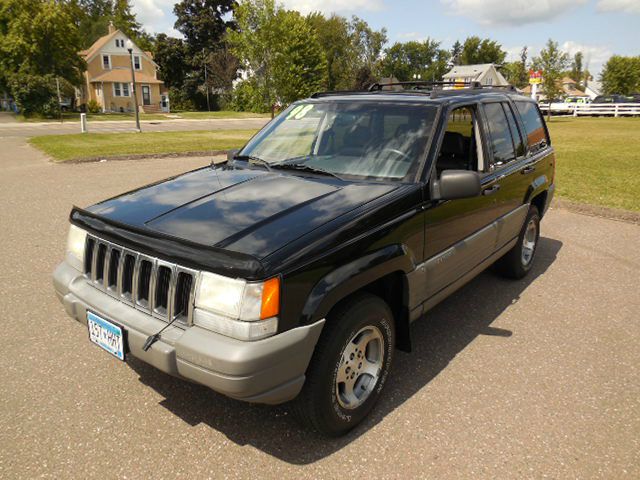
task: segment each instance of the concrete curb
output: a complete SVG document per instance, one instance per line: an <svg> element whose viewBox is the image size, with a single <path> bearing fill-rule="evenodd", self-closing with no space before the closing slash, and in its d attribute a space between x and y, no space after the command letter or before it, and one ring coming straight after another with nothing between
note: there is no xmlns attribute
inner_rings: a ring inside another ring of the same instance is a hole
<svg viewBox="0 0 640 480"><path fill-rule="evenodd" d="M148 159L170 158L191 157L215 157L227 154L227 150L207 150L205 151L198 151L174 153L143 154L121 155L101 157L89 157L85 158L61 161L57 161L49 157L50 162L58 165L87 163L109 161L143 160Z"/></svg>
<svg viewBox="0 0 640 480"><path fill-rule="evenodd" d="M580 203L560 198L555 197L550 207L562 209L590 216L599 217L640 225L640 212L631 211L601 206Z"/></svg>

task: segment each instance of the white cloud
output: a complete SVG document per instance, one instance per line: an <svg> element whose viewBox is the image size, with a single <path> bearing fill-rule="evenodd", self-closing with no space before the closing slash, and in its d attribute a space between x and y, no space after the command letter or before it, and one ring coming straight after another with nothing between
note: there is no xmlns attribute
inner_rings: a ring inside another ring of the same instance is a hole
<svg viewBox="0 0 640 480"><path fill-rule="evenodd" d="M173 7L177 0L132 0L132 10L136 15L137 21L141 23L144 29L150 32L157 33L165 33L175 36L182 36L173 27L175 20L173 13Z"/></svg>
<svg viewBox="0 0 640 480"><path fill-rule="evenodd" d="M603 65L614 53L606 46L589 45L571 41L566 41L561 45L561 49L567 53L572 57L578 52L583 52L583 67L589 70L592 74L596 74L601 70Z"/></svg>
<svg viewBox="0 0 640 480"><path fill-rule="evenodd" d="M299 11L304 14L317 11L327 14L336 13L352 13L357 14L364 11L381 11L384 7L384 0L283 0L283 3L287 8Z"/></svg>
<svg viewBox="0 0 640 480"><path fill-rule="evenodd" d="M588 0L511 0L507 3L503 0L440 0L453 13L457 15L463 15L486 25L500 25L515 26L530 23L546 21L561 15L579 5L584 4Z"/></svg>
<svg viewBox="0 0 640 480"><path fill-rule="evenodd" d="M636 0L599 0L597 4L598 10L606 12L617 11L623 11L621 12L640 14L640 1Z"/></svg>

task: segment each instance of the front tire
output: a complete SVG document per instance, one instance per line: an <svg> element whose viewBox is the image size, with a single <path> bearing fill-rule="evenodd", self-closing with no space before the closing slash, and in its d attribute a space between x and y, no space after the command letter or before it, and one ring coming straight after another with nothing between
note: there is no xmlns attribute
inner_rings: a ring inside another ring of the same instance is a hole
<svg viewBox="0 0 640 480"><path fill-rule="evenodd" d="M302 391L293 404L295 413L302 424L328 436L340 436L351 430L363 420L375 405L384 386L394 358L395 332L393 317L388 305L381 298L368 294L362 294L337 307L329 316L307 371L307 379Z"/></svg>
<svg viewBox="0 0 640 480"><path fill-rule="evenodd" d="M506 277L514 279L520 279L527 275L532 267L539 239L540 231L540 215L536 206L532 205L529 210L515 246L500 259L495 264L497 272Z"/></svg>

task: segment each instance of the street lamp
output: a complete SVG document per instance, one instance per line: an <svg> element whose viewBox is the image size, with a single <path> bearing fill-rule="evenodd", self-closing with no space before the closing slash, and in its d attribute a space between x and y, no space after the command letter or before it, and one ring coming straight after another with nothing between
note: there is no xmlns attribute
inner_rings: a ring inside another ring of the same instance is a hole
<svg viewBox="0 0 640 480"><path fill-rule="evenodd" d="M129 53L130 57L131 71L134 102L136 125L137 131L140 132L141 130L139 117L139 113L136 88L135 72L133 54L133 49L134 43L128 38L126 42L126 47Z"/></svg>

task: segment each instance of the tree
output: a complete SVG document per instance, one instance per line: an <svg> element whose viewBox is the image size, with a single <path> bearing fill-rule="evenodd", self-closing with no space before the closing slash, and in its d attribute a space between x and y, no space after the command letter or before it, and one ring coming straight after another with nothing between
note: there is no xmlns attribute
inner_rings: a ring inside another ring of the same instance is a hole
<svg viewBox="0 0 640 480"><path fill-rule="evenodd" d="M166 34L158 34L155 39L154 52L154 60L159 67L158 75L164 82L167 87L181 87L183 84L187 75L191 68L188 61L188 57L187 48L183 40L167 36Z"/></svg>
<svg viewBox="0 0 640 480"><path fill-rule="evenodd" d="M152 38L141 26L132 10L131 0L66 0L65 2L78 30L83 48L88 48L99 38L108 33L108 27L111 22L126 35L144 50L152 50Z"/></svg>
<svg viewBox="0 0 640 480"><path fill-rule="evenodd" d="M397 43L385 50L385 54L384 58L381 62L381 72L383 76L390 77L395 77L401 81L407 81L413 79L413 75L418 75L423 79L428 80L435 79L439 80L446 71L449 54L446 50L440 49L440 43L430 39L421 42L415 41L411 41L403 43Z"/></svg>
<svg viewBox="0 0 640 480"><path fill-rule="evenodd" d="M387 32L385 27L378 31L372 29L367 22L354 15L349 24L352 40L356 55L356 59L358 68L365 66L374 71L378 65L384 45L388 42Z"/></svg>
<svg viewBox="0 0 640 480"><path fill-rule="evenodd" d="M456 40L452 47L451 52L451 60L454 66L455 65L459 65L460 63L460 57L462 53L463 48L461 43L457 40Z"/></svg>
<svg viewBox="0 0 640 480"><path fill-rule="evenodd" d="M274 0L247 0L239 5L236 10L237 30L227 29L228 40L233 52L239 59L243 67L254 79L255 88L263 100L262 107L267 110L278 101L286 104L320 89L326 82L326 59L315 33L308 21L297 12L285 10L281 7L275 5Z"/></svg>
<svg viewBox="0 0 640 480"><path fill-rule="evenodd" d="M528 83L528 70L527 66L528 52L528 47L524 46L520 54L520 60L518 61L510 62L504 65L503 70L505 77L509 82L511 84L519 88L525 87Z"/></svg>
<svg viewBox="0 0 640 480"><path fill-rule="evenodd" d="M327 19L320 13L315 12L310 14L307 19L314 31L325 56L327 68L326 74L328 90L346 90L352 87L353 80L357 69L356 60L357 53L350 30L349 23L344 17L333 14Z"/></svg>
<svg viewBox="0 0 640 480"><path fill-rule="evenodd" d="M204 50L210 52L218 48L227 29L234 28L234 22L226 18L232 12L237 3L233 0L182 0L174 5L174 13L176 17L175 28L185 36L185 41L192 54L199 53Z"/></svg>
<svg viewBox="0 0 640 480"><path fill-rule="evenodd" d="M633 57L629 57L614 55L606 63L601 74L601 79L604 93L609 94L615 94L628 95L640 92L640 56Z"/></svg>
<svg viewBox="0 0 640 480"><path fill-rule="evenodd" d="M583 59L583 55L580 51L575 53L571 66L571 70L569 74L571 78L580 84L584 80Z"/></svg>
<svg viewBox="0 0 640 480"><path fill-rule="evenodd" d="M72 20L65 4L49 0L5 0L0 6L0 70L3 84L8 88L25 114L39 113L50 114L52 109L53 89L57 78L65 80L72 85L79 85L85 64L78 54L80 43L77 29Z"/></svg>
<svg viewBox="0 0 640 480"><path fill-rule="evenodd" d="M551 101L562 94L562 73L567 67L569 63L569 56L560 50L557 42L549 38L545 48L541 51L539 56L533 59L533 67L537 70L542 70L543 80L542 87L542 91L547 100ZM550 108L549 110L549 118L550 116Z"/></svg>
<svg viewBox="0 0 640 480"><path fill-rule="evenodd" d="M472 36L467 38L464 43L460 55L460 65L485 64L489 63L498 64L502 64L506 57L506 52L502 48L500 44L489 39L482 39L476 36Z"/></svg>

